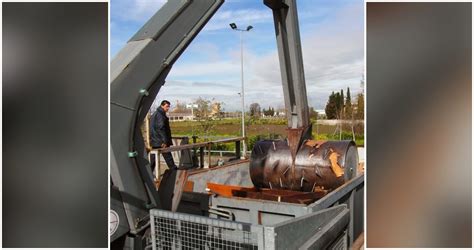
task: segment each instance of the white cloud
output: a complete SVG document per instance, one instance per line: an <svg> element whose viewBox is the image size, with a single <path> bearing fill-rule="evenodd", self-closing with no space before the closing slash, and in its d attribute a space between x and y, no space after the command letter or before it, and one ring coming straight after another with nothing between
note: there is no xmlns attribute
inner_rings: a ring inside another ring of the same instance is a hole
<svg viewBox="0 0 474 250"><path fill-rule="evenodd" d="M224 108L228 110L235 110L240 108L240 98L238 94L240 91L240 85L235 83L209 82L180 81L168 80L159 93L156 99L156 102L166 99L172 102L172 104L178 101L181 103L191 103L199 97L211 100L213 99L224 103Z"/></svg>
<svg viewBox="0 0 474 250"><path fill-rule="evenodd" d="M121 20L126 21L134 21L143 22L147 20L163 6L168 0L115 0L111 2L113 8L116 6L114 13L119 16Z"/></svg>
<svg viewBox="0 0 474 250"><path fill-rule="evenodd" d="M208 61L206 62L200 62L181 64L176 64L170 73L170 77L174 79L189 78L195 77L194 78L206 76L214 78L221 77L225 79L230 75L236 75L240 70L240 66L237 62L223 61L220 62L216 61Z"/></svg>
<svg viewBox="0 0 474 250"><path fill-rule="evenodd" d="M200 42L191 44L191 46L187 49L188 53L192 53L195 57L204 58L205 58L210 61L221 61L223 60L222 51L220 51L219 47L214 43L208 42L204 42Z"/></svg>
<svg viewBox="0 0 474 250"><path fill-rule="evenodd" d="M272 13L270 9L266 10L266 9L242 9L238 10L234 10L218 11L211 19L208 24L204 27L204 31L209 31L223 29L229 29L229 23L235 23L242 29L246 28L249 24L253 24L273 22Z"/></svg>
<svg viewBox="0 0 474 250"><path fill-rule="evenodd" d="M229 23L234 22L245 27L250 23L254 24L258 23L273 22L272 13L270 9L240 9L236 10L219 10L211 19L208 24L204 27L204 31L210 31L222 29L229 29ZM115 10L114 12L122 21L133 21L144 22L150 18L154 14L168 1L166 0L113 0L112 4Z"/></svg>
<svg viewBox="0 0 474 250"><path fill-rule="evenodd" d="M360 79L364 70L363 17L363 4L351 5L341 10L330 18L316 25L309 25L309 30L301 30L305 75L309 104L321 109L326 102L330 92L350 87L353 95L360 90ZM257 86L268 88L268 86L281 85L281 78L277 52L276 51L259 58L250 58L251 71L252 73L251 86L257 89Z"/></svg>
<svg viewBox="0 0 474 250"><path fill-rule="evenodd" d="M312 24L305 23L301 33L305 74L309 105L319 109L323 108L331 92L350 87L353 98L361 90L360 81L364 69L363 10L363 3L349 5L324 19L324 21ZM240 90L240 54L238 50L222 51L212 40L190 46L188 53L192 53L200 61L190 60L177 62L171 72L166 84L159 93L158 99L167 99L175 101L191 102L199 97L224 101L226 110L240 110L240 98L237 94ZM273 106L282 107L284 103L277 50L272 51L263 55L259 55L245 47L245 88L246 106L256 101L263 107ZM273 22L271 11L246 9L244 10L218 12L207 26L207 30L228 29L228 23L233 21L244 26L248 23ZM309 10L304 10L305 14L299 16L306 16Z"/></svg>

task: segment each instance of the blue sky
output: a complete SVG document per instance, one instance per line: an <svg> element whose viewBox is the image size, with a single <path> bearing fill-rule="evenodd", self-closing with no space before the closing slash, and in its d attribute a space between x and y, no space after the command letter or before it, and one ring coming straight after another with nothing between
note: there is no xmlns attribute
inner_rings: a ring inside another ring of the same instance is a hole
<svg viewBox="0 0 474 250"><path fill-rule="evenodd" d="M174 65L164 85L157 96L157 100L168 99L173 103L179 102L190 103L199 97L223 102L224 110L231 111L240 109L240 55L239 32L234 31L229 27L229 23L235 22L238 26L244 28L251 24L255 29L244 33L244 69L246 108L255 101L264 108L268 107L283 108L284 104L272 13L270 9L263 4L263 0L227 0L221 7ZM323 109L331 92L350 87L352 96L362 91L361 80L364 69L364 37L363 0L356 0L299 0L297 2L309 105L319 109ZM166 1L162 0L111 0L111 59L115 56L131 37Z"/></svg>

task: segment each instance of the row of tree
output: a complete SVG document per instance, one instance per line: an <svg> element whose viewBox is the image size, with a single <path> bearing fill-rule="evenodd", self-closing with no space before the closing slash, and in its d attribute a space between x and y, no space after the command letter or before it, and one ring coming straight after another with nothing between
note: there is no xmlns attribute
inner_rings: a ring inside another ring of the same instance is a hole
<svg viewBox="0 0 474 250"><path fill-rule="evenodd" d="M347 89L345 97L342 89L338 92L332 92L329 97L328 101L325 108L326 119L364 119L364 93L357 94L356 103L352 103L351 93L349 87ZM222 103L205 99L200 97L193 103L198 107L193 109L195 118L200 121L209 121L213 119L220 118L222 114ZM279 112L272 107L264 108L262 109L259 103L252 103L249 107L249 116L253 118L258 118L262 116L272 116L279 115ZM186 112L186 105L180 103L176 103L176 106L172 112ZM313 107L310 107L309 114L311 119L317 119L318 114Z"/></svg>
<svg viewBox="0 0 474 250"><path fill-rule="evenodd" d="M269 106L268 109L265 109L264 107L263 111L258 103L252 103L249 108L249 114L251 117L258 118L262 116L262 115L271 117L272 116L277 116L281 113L279 111L275 111L275 109L273 107ZM318 114L314 108L315 107L310 107L309 111L309 115L311 119L317 119Z"/></svg>
<svg viewBox="0 0 474 250"><path fill-rule="evenodd" d="M364 119L364 97L363 93L358 94L356 103L353 105L349 87L347 88L346 95L344 99L344 93L342 88L340 92L332 92L326 105L325 110L326 115L327 119Z"/></svg>
<svg viewBox="0 0 474 250"><path fill-rule="evenodd" d="M277 111L272 107L268 107L268 109L263 108L262 110L261 107L259 103L251 103L249 107L249 115L254 118L258 118L262 116L262 114L265 116L273 116L278 115L279 112Z"/></svg>
<svg viewBox="0 0 474 250"><path fill-rule="evenodd" d="M266 116L273 116L277 114L278 112L275 111L273 107L269 107L266 111L266 109L263 109L263 114Z"/></svg>

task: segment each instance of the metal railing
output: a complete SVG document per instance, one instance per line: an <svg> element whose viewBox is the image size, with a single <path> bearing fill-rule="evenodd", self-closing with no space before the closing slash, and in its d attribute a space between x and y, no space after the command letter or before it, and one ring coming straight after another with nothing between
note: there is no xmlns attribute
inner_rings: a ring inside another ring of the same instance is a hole
<svg viewBox="0 0 474 250"><path fill-rule="evenodd" d="M198 155L197 150L199 150L199 160L198 164L195 168L205 168L205 152L207 152L208 161L207 167L210 168L212 167L211 159L212 151L211 149L213 145L229 143L235 143L235 159L239 159L241 155L241 151L240 142L246 140L246 137L239 137L222 139L204 142L197 143L195 142L197 137L193 137L194 143L190 144L186 144L164 148L151 149L148 155L150 162L151 160L151 155L155 155L155 167L156 165L155 178L158 179L161 175L161 154L164 153L181 152L184 150L193 150L194 155ZM182 137L176 139L183 139ZM221 163L216 164L220 165Z"/></svg>

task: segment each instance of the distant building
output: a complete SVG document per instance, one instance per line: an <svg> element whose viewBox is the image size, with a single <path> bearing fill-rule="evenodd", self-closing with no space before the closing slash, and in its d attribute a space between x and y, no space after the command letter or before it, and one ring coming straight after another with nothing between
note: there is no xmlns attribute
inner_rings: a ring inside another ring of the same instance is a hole
<svg viewBox="0 0 474 250"><path fill-rule="evenodd" d="M196 104L186 104L186 109L197 108L198 108L198 105Z"/></svg>
<svg viewBox="0 0 474 250"><path fill-rule="evenodd" d="M273 116L281 117L285 117L286 115L286 110L284 109L278 109L276 110L275 111L275 115Z"/></svg>
<svg viewBox="0 0 474 250"><path fill-rule="evenodd" d="M170 121L183 121L190 120L188 121L194 120L194 117L190 109L189 112L187 110L183 112L169 112L168 115Z"/></svg>
<svg viewBox="0 0 474 250"><path fill-rule="evenodd" d="M240 118L241 116L241 112L237 112L237 111L235 112L222 112L222 118Z"/></svg>
<svg viewBox="0 0 474 250"><path fill-rule="evenodd" d="M324 109L319 109L315 110L317 113L317 118L320 119L326 119L326 114Z"/></svg>

